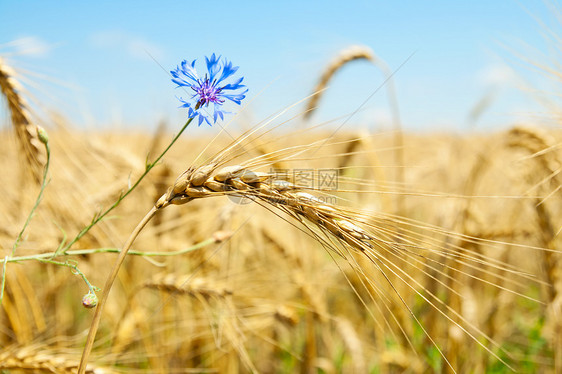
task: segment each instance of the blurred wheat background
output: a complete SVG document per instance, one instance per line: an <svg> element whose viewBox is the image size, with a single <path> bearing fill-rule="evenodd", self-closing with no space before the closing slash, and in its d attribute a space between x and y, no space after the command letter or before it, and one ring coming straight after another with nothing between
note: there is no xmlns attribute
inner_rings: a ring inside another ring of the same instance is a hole
<svg viewBox="0 0 562 374"><path fill-rule="evenodd" d="M250 186L211 176L210 180L223 182L239 194L222 193L164 209L150 221L135 242L110 293L86 373L509 373L557 373L562 371L561 197L562 141L555 95L537 95L537 101L549 108L547 113L512 121L502 129L457 132L437 130L422 132L404 129L404 111L393 75L400 73L367 46L345 46L309 74L312 78L307 98L299 97L263 122L254 120L250 109L244 108L228 123L208 129L190 127L133 193L55 259L80 269L43 262L78 235L100 212L115 203L171 141L179 126L169 121L152 121L150 128L129 127L90 129L46 106L34 85L51 85L18 65L7 50L0 49L0 85L6 110L0 130L0 241L3 294L0 309L0 373L76 373L94 312L81 306L88 289L80 274L101 288L119 251L138 222L185 171L211 164L217 154L226 166L241 165L297 185L296 172L316 172L298 197L307 203L296 208L269 196L252 194ZM381 78L389 121L383 129L345 125L357 109L365 118L370 112L357 103L344 115L325 122L314 116L329 102L334 79L362 63ZM36 125L47 128L51 156L46 190L14 254L14 243L36 201L47 159ZM475 100L467 120L471 127L494 105L496 92L490 91ZM555 82L559 79L559 64L534 62L534 67ZM337 172L337 186L322 186L318 171ZM529 62L526 56L513 56L522 64Z"/></svg>

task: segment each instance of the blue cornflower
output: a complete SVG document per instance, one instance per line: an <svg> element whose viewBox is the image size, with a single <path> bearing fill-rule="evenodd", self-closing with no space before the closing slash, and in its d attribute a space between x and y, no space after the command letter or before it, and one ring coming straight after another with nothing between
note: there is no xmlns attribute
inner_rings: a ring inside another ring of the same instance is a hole
<svg viewBox="0 0 562 374"><path fill-rule="evenodd" d="M179 100L184 104L180 106L188 109L188 115L190 119L199 116L198 123L200 126L204 121L211 125L210 119L207 110L209 103L213 103L214 110L213 117L213 123L216 123L218 117L224 120L224 114L230 113L220 109L227 99L239 105L244 98L247 91L241 83L243 80L243 76L231 83L224 85L224 81L229 78L237 71L239 67L234 67L231 62L224 58L221 63L221 56L217 56L213 53L210 58L205 57L208 73L206 73L204 79L199 78L195 66L196 59L189 64L185 59L175 70L170 71L172 77L172 81L178 85L177 87L187 87L194 91L189 101L184 100L180 96Z"/></svg>

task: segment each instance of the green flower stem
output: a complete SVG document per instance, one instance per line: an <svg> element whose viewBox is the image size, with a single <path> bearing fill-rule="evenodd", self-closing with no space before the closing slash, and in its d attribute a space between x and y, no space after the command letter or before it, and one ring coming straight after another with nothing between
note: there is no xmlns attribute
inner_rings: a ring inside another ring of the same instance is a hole
<svg viewBox="0 0 562 374"><path fill-rule="evenodd" d="M13 257L26 229L30 222L33 216L35 211L41 202L44 191L48 183L47 178L50 162L50 148L48 143L44 143L47 157L45 166L43 174L42 182L39 194L32 209L31 210L24 225L21 230L16 239L13 246L11 256Z"/></svg>
<svg viewBox="0 0 562 374"><path fill-rule="evenodd" d="M48 183L47 179L50 162L50 147L48 143L48 136L44 129L38 126L37 133L42 144L44 144L46 151L46 161L43 173L41 187L37 198L26 220L13 245L11 253L11 257L14 257L16 251L23 237L25 231L42 199L44 191ZM7 262L9 262L9 258L7 255L4 260L1 285L0 286L0 306L2 303L4 294L6 278L6 270Z"/></svg>
<svg viewBox="0 0 562 374"><path fill-rule="evenodd" d="M102 213L95 215L90 224L83 229L66 245L59 250L57 250L53 256L53 258L66 253L71 247L75 243L87 233L95 225L100 221L109 213L120 204L120 202L128 196L140 183L144 178L169 150L193 120L194 119L190 117L178 133L163 152L153 162L146 165L144 172L130 188L126 192L121 195L115 203Z"/></svg>
<svg viewBox="0 0 562 374"><path fill-rule="evenodd" d="M89 282L87 278L79 269L77 265L77 263L69 262L71 261L61 262L48 259L41 259L37 258L38 261L46 263L54 264L56 265L68 267L72 269L73 274L81 276L84 281L87 285L90 291L90 292L95 293L95 291L99 291L98 287L94 286Z"/></svg>
<svg viewBox="0 0 562 374"><path fill-rule="evenodd" d="M200 249L217 242L217 240L213 238L209 238L188 248L171 252L146 252L130 250L127 254L147 257L160 256L176 256ZM117 248L97 248L95 249L90 249L72 250L66 251L65 256L69 256L86 255L100 253L119 253L122 251ZM54 252L15 257L8 257L2 262L20 262L34 260L50 259L56 254Z"/></svg>
<svg viewBox="0 0 562 374"><path fill-rule="evenodd" d="M2 275L2 279L0 291L0 305L2 305L2 302L4 294L6 277L6 268L8 260L9 257L7 255L4 260Z"/></svg>

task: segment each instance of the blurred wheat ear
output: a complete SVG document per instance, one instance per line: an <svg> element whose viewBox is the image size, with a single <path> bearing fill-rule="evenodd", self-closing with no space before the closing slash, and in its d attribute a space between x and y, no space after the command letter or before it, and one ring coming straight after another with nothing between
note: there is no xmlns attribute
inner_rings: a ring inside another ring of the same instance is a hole
<svg viewBox="0 0 562 374"><path fill-rule="evenodd" d="M41 173L46 161L46 157L41 143L37 137L36 126L33 122L29 108L23 96L23 87L16 78L16 72L6 63L4 59L0 58L0 89L6 100L8 108L10 112L11 120L16 133L16 137L23 155L23 160L25 168L30 172L36 182L39 183L41 179Z"/></svg>
<svg viewBox="0 0 562 374"><path fill-rule="evenodd" d="M353 46L340 52L325 68L318 82L313 91L314 95L310 99L307 106L307 109L304 115L304 119L309 119L317 107L323 91L326 89L329 82L336 73L338 71L345 65L356 60L366 60L372 62L376 61L373 53L369 48L362 46Z"/></svg>
<svg viewBox="0 0 562 374"><path fill-rule="evenodd" d="M372 50L365 46L351 46L339 52L325 68L312 92L313 94L308 102L306 111L303 116L305 120L310 118L316 109L325 89L327 88L329 82L341 68L351 62L359 60L366 60L376 67L383 75L385 79L381 85L386 87L388 94L389 105L392 112L393 120L393 125L396 131L399 131L401 127L400 120L397 97L393 81L393 73L384 60L374 54Z"/></svg>
<svg viewBox="0 0 562 374"><path fill-rule="evenodd" d="M562 181L560 177L561 163L553 149L557 147L553 138L537 129L516 127L509 132L507 143L509 147L522 149L530 153L530 157L537 164L533 170L534 176L540 180L532 189L540 188L546 190L546 198L535 198L535 206L536 220L540 234L541 245L548 250L542 251L542 267L544 271L544 278L547 282L546 292L549 309L548 318L553 330L550 334L552 347L555 352L555 366L556 372L562 371L562 296L561 271L562 258L558 249L559 231L554 223L556 218L549 208L551 201L559 192L562 187Z"/></svg>
<svg viewBox="0 0 562 374"><path fill-rule="evenodd" d="M361 60L365 60L369 62L379 70L384 75L384 80L380 86L372 93L375 94L380 88L385 87L389 103L389 107L392 115L392 124L394 131L395 160L397 168L396 167L395 177L398 183L404 183L404 171L402 167L404 164L404 153L403 149L404 143L397 96L393 80L393 76L396 71L392 72L384 60L379 57L369 48L365 46L351 46L343 50L326 66L317 83L308 102L306 110L302 117L308 121L316 109L319 101L333 76L344 66L353 61ZM402 196L398 195L395 199L395 210L397 214L404 214L404 200ZM362 105L355 109L360 109Z"/></svg>
<svg viewBox="0 0 562 374"><path fill-rule="evenodd" d="M78 366L78 362L74 356L61 350L57 351L51 351L47 346L43 346L36 344L23 347L16 346L12 347L6 347L0 354L0 370L3 372L12 372L23 373L27 372L40 373L67 374L75 373ZM85 372L87 374L109 374L118 372L106 367L98 367L93 365L89 365Z"/></svg>

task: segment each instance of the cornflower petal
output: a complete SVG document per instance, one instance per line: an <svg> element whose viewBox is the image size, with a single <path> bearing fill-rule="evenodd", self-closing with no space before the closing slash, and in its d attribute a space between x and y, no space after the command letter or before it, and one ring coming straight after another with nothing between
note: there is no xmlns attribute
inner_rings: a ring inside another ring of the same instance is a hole
<svg viewBox="0 0 562 374"><path fill-rule="evenodd" d="M239 84L243 81L243 77L242 77L239 79L234 83L225 85L222 89L225 90L234 90L239 89L245 87L245 85L243 85Z"/></svg>
<svg viewBox="0 0 562 374"><path fill-rule="evenodd" d="M213 53L210 59L206 57L205 56L208 72L209 70L209 82L213 82L216 75L220 70L219 61L221 56L217 57L216 57L214 53Z"/></svg>
<svg viewBox="0 0 562 374"><path fill-rule="evenodd" d="M196 59L189 65L186 60L183 60L179 67L178 65L175 70L169 71L173 78L172 81L178 85L178 87L182 86L191 87L192 84L198 82L198 78L196 70L194 66ZM193 83L191 83L182 77L185 77L192 81Z"/></svg>
<svg viewBox="0 0 562 374"><path fill-rule="evenodd" d="M247 91L247 90L242 93L238 94L224 94L223 97L230 100L230 101L234 102L239 105L240 105L242 100L245 98L245 94Z"/></svg>
<svg viewBox="0 0 562 374"><path fill-rule="evenodd" d="M199 80L197 72L195 68L195 64L196 60L197 59L193 60L191 64L189 65L186 60L183 60L181 64L181 72L190 79L194 82L196 82Z"/></svg>
<svg viewBox="0 0 562 374"><path fill-rule="evenodd" d="M196 113L192 107L189 107L188 113L188 117L190 118L194 118L196 115Z"/></svg>
<svg viewBox="0 0 562 374"><path fill-rule="evenodd" d="M220 82L234 74L239 68L240 67L233 67L231 62L226 61L224 66L223 71L220 78L219 78L218 82Z"/></svg>
<svg viewBox="0 0 562 374"><path fill-rule="evenodd" d="M221 110L216 107L215 106L215 111L214 116L215 124L218 116L222 119L220 120L224 120L224 114L227 113Z"/></svg>

